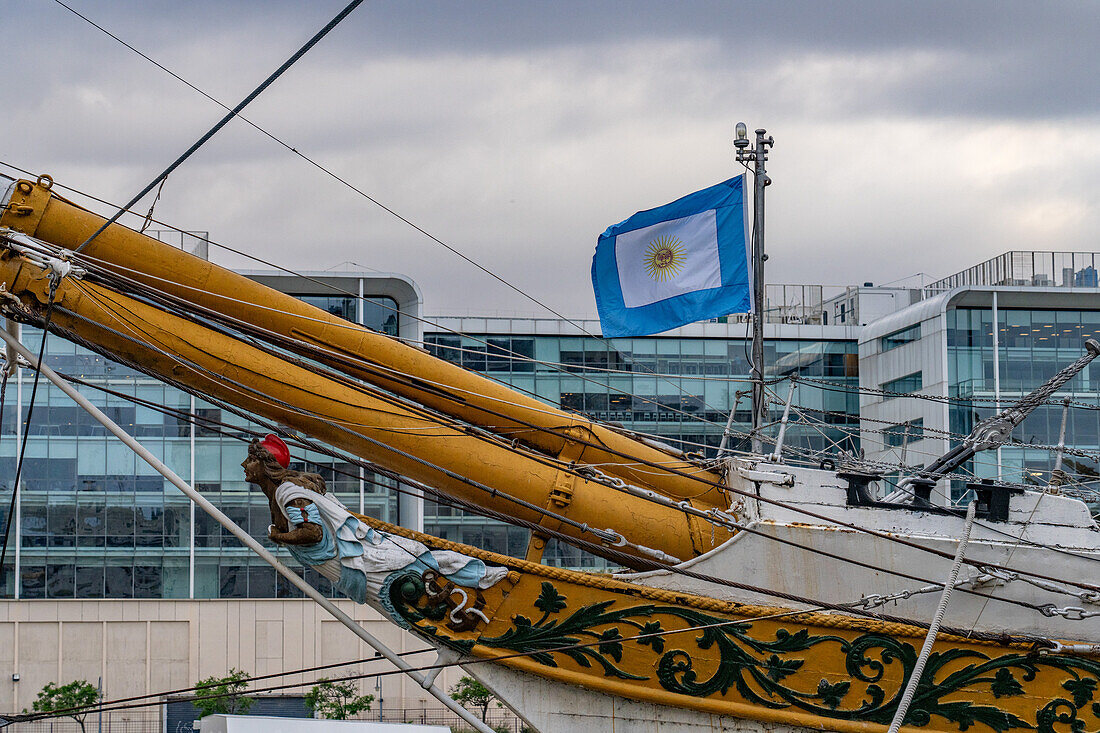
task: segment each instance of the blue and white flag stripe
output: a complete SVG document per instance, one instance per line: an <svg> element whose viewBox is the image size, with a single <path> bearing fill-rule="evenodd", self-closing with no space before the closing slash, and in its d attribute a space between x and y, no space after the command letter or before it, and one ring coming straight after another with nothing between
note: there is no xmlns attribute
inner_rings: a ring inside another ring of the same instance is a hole
<svg viewBox="0 0 1100 733"><path fill-rule="evenodd" d="M638 213L608 229L599 237L592 265L592 279L603 335L607 338L651 335L697 321L751 310L751 279L744 176L738 176L660 207Z"/></svg>

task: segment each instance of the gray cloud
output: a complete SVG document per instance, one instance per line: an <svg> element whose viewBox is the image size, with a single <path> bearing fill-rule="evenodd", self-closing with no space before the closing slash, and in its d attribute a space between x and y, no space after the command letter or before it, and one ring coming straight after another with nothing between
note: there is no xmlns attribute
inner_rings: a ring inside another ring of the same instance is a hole
<svg viewBox="0 0 1100 733"><path fill-rule="evenodd" d="M1095 42L1099 15L1081 3L420 3L368 2L246 111L258 123L556 309L579 316L594 313L587 268L598 232L627 216L738 173L729 144L735 120L766 126L778 140L769 166L776 184L769 190L770 281L839 283L892 280L921 270L942 276L1008 249L1093 249L1100 229L1094 194L1100 175ZM55 174L58 179L114 200L125 200L220 116L217 108L51 2L1 10L11 65L0 124L0 159ZM214 238L292 267L317 269L347 261L415 277L435 312L475 309L533 312L537 309L239 122L234 122L169 180L157 213L186 228L210 230ZM332 15L341 3L81 2L77 8L232 105Z"/></svg>

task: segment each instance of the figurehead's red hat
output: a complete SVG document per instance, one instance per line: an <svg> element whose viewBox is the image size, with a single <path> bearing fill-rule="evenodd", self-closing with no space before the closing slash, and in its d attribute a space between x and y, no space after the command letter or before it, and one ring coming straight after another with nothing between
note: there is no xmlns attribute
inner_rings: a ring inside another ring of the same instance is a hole
<svg viewBox="0 0 1100 733"><path fill-rule="evenodd" d="M287 445L277 436L273 434L267 434L260 443L275 459L277 463L285 469L289 467L290 455Z"/></svg>

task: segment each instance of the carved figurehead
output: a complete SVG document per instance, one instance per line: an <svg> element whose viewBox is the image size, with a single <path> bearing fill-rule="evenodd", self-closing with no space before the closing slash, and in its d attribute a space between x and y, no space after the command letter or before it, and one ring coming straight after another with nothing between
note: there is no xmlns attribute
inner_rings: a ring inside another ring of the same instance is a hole
<svg viewBox="0 0 1100 733"><path fill-rule="evenodd" d="M268 499L272 520L268 535L273 542L286 548L302 565L312 567L332 582L337 590L356 602L369 604L393 616L384 588L401 571L411 569L445 578L455 585L482 589L490 587L507 575L506 567L486 567L482 561L453 551L433 550L414 540L374 530L349 511L339 500L327 494L324 480L317 474L290 470L290 450L279 437L269 434L262 440L253 440L242 464L245 480L258 486Z"/></svg>
<svg viewBox="0 0 1100 733"><path fill-rule="evenodd" d="M268 499L271 518L268 535L273 542L285 545L313 545L323 540L323 529L318 523L306 521L299 524L292 530L289 525L288 513L279 507L275 498L276 489L286 481L323 495L327 492L324 480L319 474L302 472L289 469L290 452L284 441L270 433L262 440L253 440L249 447L247 456L242 463L245 480L258 486ZM311 502L303 497L291 501L291 506L299 510L306 509Z"/></svg>

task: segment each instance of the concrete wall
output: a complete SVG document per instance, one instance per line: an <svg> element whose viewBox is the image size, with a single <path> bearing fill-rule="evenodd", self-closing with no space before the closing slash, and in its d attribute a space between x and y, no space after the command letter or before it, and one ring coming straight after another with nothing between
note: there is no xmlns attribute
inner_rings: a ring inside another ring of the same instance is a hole
<svg viewBox="0 0 1100 733"><path fill-rule="evenodd" d="M310 600L28 600L0 602L0 713L28 709L39 690L48 682L63 684L80 678L95 684L102 676L106 700L188 687L200 679L236 668L257 675L349 660L372 659L375 652ZM347 601L338 601L338 606L398 652L424 649L428 645L382 618L375 610ZM433 698L401 674L381 678L385 707L438 707ZM393 669L387 662L375 661L257 682L256 687ZM463 674L457 669L442 673L436 683L447 690ZM410 664L432 664L434 652L407 657ZM374 679L359 680L362 693L377 696ZM285 690L282 694L305 693L309 686Z"/></svg>

